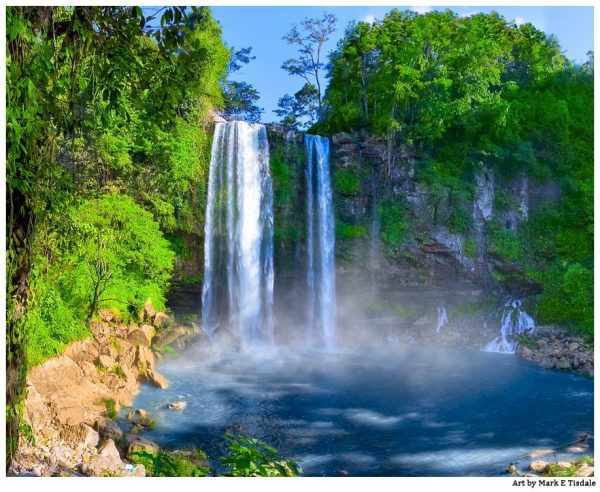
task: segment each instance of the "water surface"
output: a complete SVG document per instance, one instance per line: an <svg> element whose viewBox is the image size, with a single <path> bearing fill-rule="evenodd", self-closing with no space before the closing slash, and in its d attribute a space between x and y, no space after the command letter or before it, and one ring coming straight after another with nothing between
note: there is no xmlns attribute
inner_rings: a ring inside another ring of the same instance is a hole
<svg viewBox="0 0 600 492"><path fill-rule="evenodd" d="M142 435L168 448L200 448L213 457L221 455L222 435L228 427L240 426L244 434L260 438L279 449L282 454L299 462L305 475L326 476L501 476L509 463L517 461L524 470L529 461L524 455L535 449L559 447L576 439L578 433L593 433L593 381L576 375L544 370L513 355L486 353L465 349L433 348L389 344L334 353L298 352L280 352L258 355L223 354L213 360L202 360L190 354L163 364L159 369L172 383L168 390L160 390L145 386L135 402L136 407L150 410L157 418L158 427ZM181 413L163 409L166 403L180 399L187 401L189 406ZM564 447L556 457L563 458Z"/></svg>

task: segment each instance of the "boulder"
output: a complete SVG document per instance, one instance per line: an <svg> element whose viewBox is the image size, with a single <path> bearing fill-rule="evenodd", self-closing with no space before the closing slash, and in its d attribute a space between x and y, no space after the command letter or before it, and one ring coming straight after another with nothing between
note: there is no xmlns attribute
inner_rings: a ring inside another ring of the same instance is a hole
<svg viewBox="0 0 600 492"><path fill-rule="evenodd" d="M113 367L116 363L114 359L109 355L100 355L97 360L98 360L99 367L100 366L107 369Z"/></svg>
<svg viewBox="0 0 600 492"><path fill-rule="evenodd" d="M128 413L127 418L130 422L141 426L148 427L153 425L154 421L151 415L146 410L142 409L138 409Z"/></svg>
<svg viewBox="0 0 600 492"><path fill-rule="evenodd" d="M116 422L110 419L102 418L96 421L96 427L101 437L105 438L118 440L123 437L123 431Z"/></svg>
<svg viewBox="0 0 600 492"><path fill-rule="evenodd" d="M594 467L587 465L582 466L582 467L575 471L574 476L579 477L593 477L594 475Z"/></svg>
<svg viewBox="0 0 600 492"><path fill-rule="evenodd" d="M585 444L579 444L577 445L571 446L567 448L567 452L572 453L584 453L588 450L589 446Z"/></svg>
<svg viewBox="0 0 600 492"><path fill-rule="evenodd" d="M148 299L144 305L143 310L143 319L146 321L152 321L156 315L156 311L152 305L152 303L150 299Z"/></svg>
<svg viewBox="0 0 600 492"><path fill-rule="evenodd" d="M164 325L168 325L172 321L171 319L166 313L162 312L157 312L153 320L153 325L158 328L162 327Z"/></svg>
<svg viewBox="0 0 600 492"><path fill-rule="evenodd" d="M128 459L133 453L140 452L156 453L160 450L159 445L153 442L134 435L128 435L127 438L128 448L127 453Z"/></svg>
<svg viewBox="0 0 600 492"><path fill-rule="evenodd" d="M556 465L558 468L565 469L569 469L572 465L573 467L573 463L565 461L561 461L556 464Z"/></svg>
<svg viewBox="0 0 600 492"><path fill-rule="evenodd" d="M98 445L100 438L99 434L91 427L84 423L77 425L70 425L66 426L62 429L61 436L62 439L74 447L85 446L95 447Z"/></svg>
<svg viewBox="0 0 600 492"><path fill-rule="evenodd" d="M549 467L549 463L544 461L538 460L539 461L534 461L530 464L529 469L535 472L541 473L545 472L548 468Z"/></svg>
<svg viewBox="0 0 600 492"><path fill-rule="evenodd" d="M187 402L183 401L176 401L168 404L167 407L169 410L180 411L184 410L187 406Z"/></svg>
<svg viewBox="0 0 600 492"><path fill-rule="evenodd" d="M168 380L154 369L148 369L146 372L146 377L149 382L159 388L164 389L168 388L169 384Z"/></svg>
<svg viewBox="0 0 600 492"><path fill-rule="evenodd" d="M99 447L98 454L82 465L82 469L83 473L89 476L123 476L124 474L125 466L121 458L113 440L109 439L104 444Z"/></svg>
<svg viewBox="0 0 600 492"><path fill-rule="evenodd" d="M134 326L130 328L127 335L127 339L133 346L142 345L149 347L151 343L153 335L147 328L153 328L146 325L142 325L147 327L145 330L140 327Z"/></svg>

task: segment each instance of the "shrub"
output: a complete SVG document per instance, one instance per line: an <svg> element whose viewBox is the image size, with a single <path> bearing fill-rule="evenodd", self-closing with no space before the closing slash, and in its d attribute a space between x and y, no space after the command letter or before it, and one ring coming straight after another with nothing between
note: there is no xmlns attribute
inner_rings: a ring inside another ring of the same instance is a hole
<svg viewBox="0 0 600 492"><path fill-rule="evenodd" d="M388 247L394 248L403 245L405 241L409 227L408 222L409 218L407 209L405 205L397 199L387 198L379 204L378 210L380 221L380 237Z"/></svg>
<svg viewBox="0 0 600 492"><path fill-rule="evenodd" d="M451 212L448 218L447 225L450 232L457 234L465 233L469 231L471 227L471 217L468 213L463 210L459 208L454 208Z"/></svg>
<svg viewBox="0 0 600 492"><path fill-rule="evenodd" d="M224 437L227 443L226 448L226 454L220 460L227 470L226 475L241 477L245 477L260 476L264 477L275 476L284 476L288 477L300 475L302 470L294 461L283 459L276 449L255 438L250 438L240 434L234 435L226 434Z"/></svg>
<svg viewBox="0 0 600 492"><path fill-rule="evenodd" d="M334 192L346 196L355 196L360 194L362 189L362 181L357 171L349 169L337 169L334 174Z"/></svg>

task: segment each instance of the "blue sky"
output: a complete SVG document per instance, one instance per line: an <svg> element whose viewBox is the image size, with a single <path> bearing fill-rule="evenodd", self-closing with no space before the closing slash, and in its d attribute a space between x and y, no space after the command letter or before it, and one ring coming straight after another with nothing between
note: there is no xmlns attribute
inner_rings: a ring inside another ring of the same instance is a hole
<svg viewBox="0 0 600 492"><path fill-rule="evenodd" d="M393 7L320 7L212 7L214 17L222 24L224 41L237 49L251 45L256 59L235 74L233 78L251 83L261 94L259 106L264 107L263 122L277 121L276 115L272 112L277 106L277 100L286 93L294 94L302 85L302 79L290 76L280 68L283 61L295 56L295 50L281 39L291 26L307 17L319 17L325 11L334 13L338 19L337 30L326 46L326 53L333 49L342 36L346 26L352 20L372 20L381 18ZM586 60L586 53L593 49L593 7L483 7L467 6L463 7L448 7L462 15L495 10L507 19L518 23L530 22L538 28L557 37L566 56L570 59L580 63ZM408 8L425 13L430 7L399 7ZM447 7L434 7L442 10Z"/></svg>

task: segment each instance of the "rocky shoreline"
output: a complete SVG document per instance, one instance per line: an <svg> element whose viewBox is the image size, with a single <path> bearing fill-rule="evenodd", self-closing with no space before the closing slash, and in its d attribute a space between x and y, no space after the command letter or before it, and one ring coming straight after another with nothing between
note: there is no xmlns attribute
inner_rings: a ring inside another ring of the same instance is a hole
<svg viewBox="0 0 600 492"><path fill-rule="evenodd" d="M167 345L175 344L183 346L200 331L196 327L177 324L171 316L155 311L149 302L144 309L142 322L138 325L125 325L109 310L100 312L100 319L91 325L92 338L71 344L63 354L33 368L27 376L27 397L24 410L24 419L30 430L21 436L19 449L8 475L27 476L145 476L145 469L128 458L136 451L158 452L158 446L133 434L126 434L113 419L121 407L131 406L141 384L150 384L165 389L169 383L156 369L156 360Z"/></svg>
<svg viewBox="0 0 600 492"><path fill-rule="evenodd" d="M592 349L586 344L584 340L570 333L566 328L558 326L539 326L530 334L519 338L519 345L517 349L517 354L524 359L534 362L541 368L575 372L590 377L594 377L594 354Z"/></svg>

